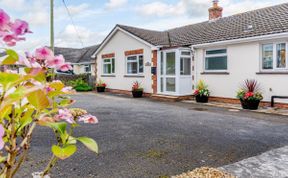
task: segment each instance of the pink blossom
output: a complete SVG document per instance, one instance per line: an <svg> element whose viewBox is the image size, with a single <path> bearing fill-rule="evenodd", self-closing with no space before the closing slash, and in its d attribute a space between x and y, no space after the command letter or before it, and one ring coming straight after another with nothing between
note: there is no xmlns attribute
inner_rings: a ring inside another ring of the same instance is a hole
<svg viewBox="0 0 288 178"><path fill-rule="evenodd" d="M15 46L17 41L24 40L25 40L25 38L19 37L14 34L8 34L6 33L3 37L3 41L9 46Z"/></svg>
<svg viewBox="0 0 288 178"><path fill-rule="evenodd" d="M71 123L69 124L75 123L74 119L70 111L66 108L64 109L59 109L58 111L58 115L55 116L55 118L57 121L64 120L69 123Z"/></svg>
<svg viewBox="0 0 288 178"><path fill-rule="evenodd" d="M79 121L83 121L85 123L93 124L97 124L98 123L98 119L96 117L89 114L88 115L84 115L80 117L79 116Z"/></svg>
<svg viewBox="0 0 288 178"><path fill-rule="evenodd" d="M36 59L43 60L52 60L50 59L54 58L53 51L46 47L44 47L36 49L35 55Z"/></svg>
<svg viewBox="0 0 288 178"><path fill-rule="evenodd" d="M56 67L60 66L60 68L63 64L64 65L65 60L63 56L64 55L59 55L57 56L56 56L53 58L47 61L47 65L49 65L46 67Z"/></svg>
<svg viewBox="0 0 288 178"><path fill-rule="evenodd" d="M47 93L52 92L50 91L54 91L54 89L52 87L48 86L46 86L45 89Z"/></svg>
<svg viewBox="0 0 288 178"><path fill-rule="evenodd" d="M5 31L7 31L9 27L10 19L9 15L1 9L0 10L0 30Z"/></svg>
<svg viewBox="0 0 288 178"><path fill-rule="evenodd" d="M30 29L29 31L29 26L27 22L17 19L12 25L12 31L15 35L19 36L17 35L24 35L26 33L31 33Z"/></svg>
<svg viewBox="0 0 288 178"><path fill-rule="evenodd" d="M73 69L71 65L68 63L66 63L62 65L57 67L58 70L65 72Z"/></svg>
<svg viewBox="0 0 288 178"><path fill-rule="evenodd" d="M2 124L0 124L0 150L2 150L4 146L4 144L5 144L3 140L3 135L4 137L5 132L4 128Z"/></svg>

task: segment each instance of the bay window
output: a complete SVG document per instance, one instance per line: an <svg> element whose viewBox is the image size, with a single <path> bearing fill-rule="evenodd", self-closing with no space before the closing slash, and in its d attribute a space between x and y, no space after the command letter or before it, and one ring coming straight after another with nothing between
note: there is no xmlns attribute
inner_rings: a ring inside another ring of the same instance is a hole
<svg viewBox="0 0 288 178"><path fill-rule="evenodd" d="M262 47L262 59L261 57L262 70L279 70L288 69L287 66L287 43L272 43L268 44L263 44Z"/></svg>
<svg viewBox="0 0 288 178"><path fill-rule="evenodd" d="M218 49L214 50L206 50L205 55L205 70L208 71L226 71L227 69L227 49Z"/></svg>
<svg viewBox="0 0 288 178"><path fill-rule="evenodd" d="M144 62L143 55L135 55L131 56L127 56L126 61L127 74L137 75L138 74L143 74L144 70Z"/></svg>
<svg viewBox="0 0 288 178"><path fill-rule="evenodd" d="M108 75L110 74L114 74L115 72L115 58L110 58L108 59L103 59L103 74L108 74Z"/></svg>

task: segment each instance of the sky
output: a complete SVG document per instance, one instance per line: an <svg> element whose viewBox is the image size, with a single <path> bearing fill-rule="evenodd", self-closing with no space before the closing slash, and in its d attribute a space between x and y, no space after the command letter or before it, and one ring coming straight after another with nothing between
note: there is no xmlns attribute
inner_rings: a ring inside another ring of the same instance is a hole
<svg viewBox="0 0 288 178"><path fill-rule="evenodd" d="M80 48L98 44L106 37L116 24L128 25L155 30L163 30L204 21L208 20L208 8L212 6L212 0L65 0L74 23L74 25L66 10L62 0L54 0L55 22L55 46L64 47ZM28 22L33 33L26 36L26 41L18 43L15 49L23 51L30 51L41 46L49 45L50 25L50 0L0 0L0 8L4 9L14 19L22 19ZM223 16L227 16L255 9L278 4L287 2L287 0L219 0L219 4L224 8Z"/></svg>

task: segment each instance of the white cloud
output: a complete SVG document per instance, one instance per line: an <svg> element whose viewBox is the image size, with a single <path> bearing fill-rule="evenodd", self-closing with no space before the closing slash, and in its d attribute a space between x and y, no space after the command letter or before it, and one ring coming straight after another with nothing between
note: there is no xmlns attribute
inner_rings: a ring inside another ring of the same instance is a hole
<svg viewBox="0 0 288 178"><path fill-rule="evenodd" d="M76 30L75 27L72 25L70 24L66 26L64 32L57 37L56 36L55 42L56 40L55 44L56 46L69 47L81 47L86 46L93 45L100 43L99 39L100 39L104 38L106 34L93 32L93 31L85 27L81 26L76 26ZM82 46L81 42L83 42L83 46Z"/></svg>
<svg viewBox="0 0 288 178"><path fill-rule="evenodd" d="M128 1L129 0L108 0L108 1L105 6L109 9L114 9L119 8L125 5Z"/></svg>
<svg viewBox="0 0 288 178"><path fill-rule="evenodd" d="M25 5L25 0L0 0L1 7L2 6L4 6L8 8L12 8L18 10L24 9L23 8L24 3Z"/></svg>

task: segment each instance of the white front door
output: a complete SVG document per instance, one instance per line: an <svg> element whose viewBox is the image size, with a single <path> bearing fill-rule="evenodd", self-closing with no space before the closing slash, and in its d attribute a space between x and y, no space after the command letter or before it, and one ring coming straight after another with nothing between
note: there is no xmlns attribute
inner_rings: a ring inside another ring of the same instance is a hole
<svg viewBox="0 0 288 178"><path fill-rule="evenodd" d="M177 63L176 56L177 54L175 50L163 51L161 52L160 65L160 75L159 79L161 80L159 81L160 87L159 85L160 92L158 93L165 94L170 94L172 95L176 93L177 87L176 89L177 84L177 80L176 76L177 72L176 63Z"/></svg>

